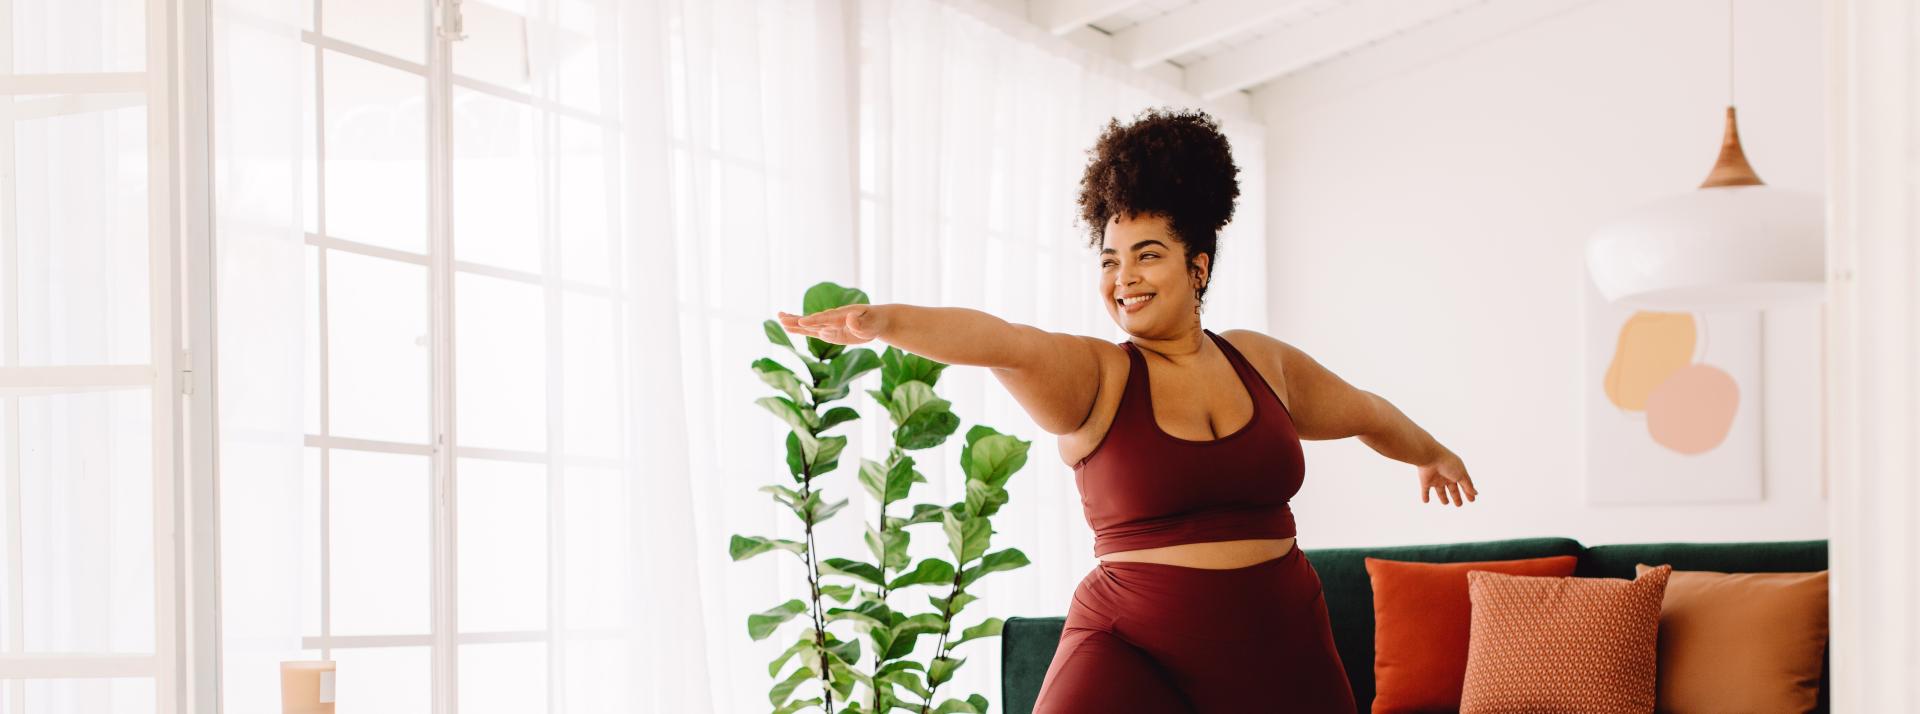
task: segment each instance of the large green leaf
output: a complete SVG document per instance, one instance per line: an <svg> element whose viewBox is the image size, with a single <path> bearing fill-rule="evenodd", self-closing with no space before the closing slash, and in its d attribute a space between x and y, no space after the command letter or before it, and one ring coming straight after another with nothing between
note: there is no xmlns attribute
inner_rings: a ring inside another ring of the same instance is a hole
<svg viewBox="0 0 1920 714"><path fill-rule="evenodd" d="M830 281L823 281L812 286L803 294L803 314L813 314L821 311L853 304L869 304L869 299L866 293L856 288L844 287Z"/></svg>
<svg viewBox="0 0 1920 714"><path fill-rule="evenodd" d="M785 366L769 358L759 358L750 365L762 381L780 391L797 404L809 402L807 388L800 378Z"/></svg>
<svg viewBox="0 0 1920 714"><path fill-rule="evenodd" d="M907 656L913 650L918 637L922 635L943 632L946 627L946 622L940 615L932 613L921 613L908 618L894 625L891 629L894 639L892 645L887 651L886 660Z"/></svg>
<svg viewBox="0 0 1920 714"><path fill-rule="evenodd" d="M755 403L761 406L785 423L795 432L806 434L811 437L813 425L807 417L805 408L785 397L777 396L770 396L756 399Z"/></svg>
<svg viewBox="0 0 1920 714"><path fill-rule="evenodd" d="M793 714L807 708L823 705L823 698L819 697L812 697L807 699L795 700L787 703L773 710L771 714Z"/></svg>
<svg viewBox="0 0 1920 714"><path fill-rule="evenodd" d="M983 710L978 709L969 701L957 699L946 699L933 709L931 714L983 714Z"/></svg>
<svg viewBox="0 0 1920 714"><path fill-rule="evenodd" d="M818 397L818 401L828 401L845 397L849 392L849 386L862 375L881 366L880 358L870 349L856 348L846 351L833 359L829 365L827 377L813 388L813 393Z"/></svg>
<svg viewBox="0 0 1920 714"><path fill-rule="evenodd" d="M818 432L823 432L839 424L858 419L859 415L857 411L849 407L843 406L837 406L830 409L821 416Z"/></svg>
<svg viewBox="0 0 1920 714"><path fill-rule="evenodd" d="M896 670L876 678L903 687L923 699L931 695L931 691L926 687L919 672L911 670Z"/></svg>
<svg viewBox="0 0 1920 714"><path fill-rule="evenodd" d="M822 506L818 503L820 492L814 492L815 498L812 503L812 507L807 514L803 515L804 521L811 525L817 525L826 521L848 504L851 499L845 499Z"/></svg>
<svg viewBox="0 0 1920 714"><path fill-rule="evenodd" d="M966 660L962 658L955 658L940 656L933 659L930 664L929 669L928 683L933 686L937 686L951 679L952 675Z"/></svg>
<svg viewBox="0 0 1920 714"><path fill-rule="evenodd" d="M886 475L886 468L884 464L868 459L862 458L857 478L868 494L876 501L883 501L883 492Z"/></svg>
<svg viewBox="0 0 1920 714"><path fill-rule="evenodd" d="M970 518L962 520L949 511L945 516L943 522L950 549L955 556L956 563L963 565L984 554L989 546L992 529L987 519Z"/></svg>
<svg viewBox="0 0 1920 714"><path fill-rule="evenodd" d="M894 348L889 346L881 355L882 367L882 380L881 393L889 398L897 385L910 381L919 381L931 386L935 386L940 375L947 365L930 359Z"/></svg>
<svg viewBox="0 0 1920 714"><path fill-rule="evenodd" d="M804 556L806 549L805 544L796 541L780 539L771 539L760 536L741 536L736 534L732 536L729 547L729 553L732 560L741 561L774 550L786 550Z"/></svg>
<svg viewBox="0 0 1920 714"><path fill-rule="evenodd" d="M951 607L949 607L949 598L930 596L929 601L936 610L946 613L947 617L950 619L958 615L970 603L977 600L979 596L964 592L958 592L951 599Z"/></svg>
<svg viewBox="0 0 1920 714"><path fill-rule="evenodd" d="M799 503L803 497L798 491L779 485L767 485L757 490L772 494L773 499L782 504L792 507Z"/></svg>
<svg viewBox="0 0 1920 714"><path fill-rule="evenodd" d="M797 669L784 680L775 684L769 692L769 699L772 706L779 707L785 703L791 696L793 691L811 677L816 676L816 672L806 667L802 667Z"/></svg>
<svg viewBox="0 0 1920 714"><path fill-rule="evenodd" d="M922 584L942 584L952 582L955 574L955 566L941 559L929 558L920 561L913 571L898 576L887 585L890 590L896 590L908 586Z"/></svg>
<svg viewBox="0 0 1920 714"><path fill-rule="evenodd" d="M962 571L959 581L960 587L964 589L980 578L990 573L1020 568L1029 564L1027 557L1017 549L1011 548L985 555L979 564Z"/></svg>
<svg viewBox="0 0 1920 714"><path fill-rule="evenodd" d="M969 479L966 484L966 511L970 517L987 517L997 512L1001 506L1007 503L1010 497L1006 489L995 486L985 481Z"/></svg>
<svg viewBox="0 0 1920 714"><path fill-rule="evenodd" d="M855 586L847 585L831 585L821 584L819 589L823 596L840 603L846 603L854 597L856 590Z"/></svg>
<svg viewBox="0 0 1920 714"><path fill-rule="evenodd" d="M777 677L780 670L784 664L796 655L810 647L815 646L814 636L815 630L809 626L790 647L769 664L768 676Z"/></svg>
<svg viewBox="0 0 1920 714"><path fill-rule="evenodd" d="M847 665L858 666L861 652L859 640L838 641L837 639L827 647L828 651L841 662Z"/></svg>
<svg viewBox="0 0 1920 714"><path fill-rule="evenodd" d="M889 626L882 619L887 613L877 611L870 607L857 607L853 608L828 608L826 618L829 622L845 620L860 623L872 627L885 629Z"/></svg>
<svg viewBox="0 0 1920 714"><path fill-rule="evenodd" d="M798 599L793 599L776 607L748 616L749 635L755 641L764 639L777 629L779 625L791 619L806 610L806 604Z"/></svg>
<svg viewBox="0 0 1920 714"><path fill-rule="evenodd" d="M958 428L959 418L950 411L951 403L936 396L924 382L910 381L897 386L887 404L890 415L897 426L893 434L895 445L904 450L924 449L939 445Z"/></svg>
<svg viewBox="0 0 1920 714"><path fill-rule="evenodd" d="M786 463L796 482L805 480L807 473L805 448L795 432L789 431L785 438L786 454Z"/></svg>
<svg viewBox="0 0 1920 714"><path fill-rule="evenodd" d="M891 503L904 499L909 495L912 485L916 483L926 483L927 479L914 469L915 462L911 457L903 456L896 461L888 472L885 481L886 485L884 503Z"/></svg>
<svg viewBox="0 0 1920 714"><path fill-rule="evenodd" d="M817 451L809 459L812 474L816 476L834 471L837 467L839 455L849 443L849 438L845 436L826 436L818 439ZM805 445L802 441L803 453Z"/></svg>
<svg viewBox="0 0 1920 714"><path fill-rule="evenodd" d="M842 575L859 579L877 586L884 585L884 578L879 568L872 564L844 558L829 558L821 561L820 568L823 575Z"/></svg>
<svg viewBox="0 0 1920 714"><path fill-rule="evenodd" d="M933 504L916 504L912 515L907 520L906 525L916 525L926 523L934 523L941 522L946 512L946 508Z"/></svg>
<svg viewBox="0 0 1920 714"><path fill-rule="evenodd" d="M900 529L877 530L867 525L863 538L876 560L887 570L897 570L905 567L909 558L907 552L910 541L910 533Z"/></svg>
<svg viewBox="0 0 1920 714"><path fill-rule="evenodd" d="M965 629L959 639L950 642L946 645L950 648L972 640L998 636L1002 633L1004 621L1000 618L989 618L977 625Z"/></svg>
<svg viewBox="0 0 1920 714"><path fill-rule="evenodd" d="M982 480L996 487L1003 487L1010 476L1025 464L1031 443L1008 435L998 433L987 427L976 426L967 434L967 445L962 449L961 462L963 471L970 480Z"/></svg>

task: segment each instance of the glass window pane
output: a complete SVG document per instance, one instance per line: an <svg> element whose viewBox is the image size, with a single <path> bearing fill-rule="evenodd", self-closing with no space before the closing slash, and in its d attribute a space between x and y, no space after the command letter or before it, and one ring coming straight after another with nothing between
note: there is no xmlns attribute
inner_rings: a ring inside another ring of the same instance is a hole
<svg viewBox="0 0 1920 714"><path fill-rule="evenodd" d="M593 23L594 7L578 5L572 15L580 24L565 22L557 26L536 26L529 31L533 66L542 77L552 79L552 98L564 104L593 113L603 112L600 69L601 53Z"/></svg>
<svg viewBox="0 0 1920 714"><path fill-rule="evenodd" d="M428 7L425 0L321 0L322 31L325 35L418 64L424 64L428 25Z"/></svg>
<svg viewBox="0 0 1920 714"><path fill-rule="evenodd" d="M331 625L335 635L422 634L429 631L430 521L429 461L425 456L364 452L334 449L329 454L331 560Z"/></svg>
<svg viewBox="0 0 1920 714"><path fill-rule="evenodd" d="M560 121L558 183L553 202L559 225L561 260L567 280L606 286L612 284L612 277L618 264L610 249L609 162L605 152L604 129L597 125L570 119Z"/></svg>
<svg viewBox="0 0 1920 714"><path fill-rule="evenodd" d="M548 508L546 467L541 465L460 458L457 473L459 617L461 632L544 630L547 622L547 534Z"/></svg>
<svg viewBox="0 0 1920 714"><path fill-rule="evenodd" d="M112 712L116 714L149 714L155 711L157 697L154 679L147 678L118 678L114 679L72 679L26 680L15 685L22 687L24 702L23 711L35 714L95 714L101 712Z"/></svg>
<svg viewBox="0 0 1920 714"><path fill-rule="evenodd" d="M420 253L426 252L428 233L428 176L426 126L426 82L420 76L331 51L324 54L325 145L324 149L326 230L329 236Z"/></svg>
<svg viewBox="0 0 1920 714"><path fill-rule="evenodd" d="M564 542L563 584L565 623L572 629L619 628L628 622L626 595L631 560L627 544L631 542L634 522L631 516L629 482L623 471L616 469L569 467L564 471L563 508L560 519Z"/></svg>
<svg viewBox="0 0 1920 714"><path fill-rule="evenodd" d="M460 649L458 678L460 711L464 714L535 714L548 711L547 680L548 669L545 642L464 645ZM592 711L580 707L578 711Z"/></svg>
<svg viewBox="0 0 1920 714"><path fill-rule="evenodd" d="M608 299L569 291L563 296L562 379L564 392L562 424L564 447L568 454L619 458L623 456L625 422L619 410L624 392L617 361L622 353L613 302Z"/></svg>
<svg viewBox="0 0 1920 714"><path fill-rule="evenodd" d="M419 714L432 711L430 655L427 647L396 647L392 648L336 649L331 652L336 665L336 708L343 714Z"/></svg>
<svg viewBox="0 0 1920 714"><path fill-rule="evenodd" d="M453 189L454 253L457 260L496 266L531 273L542 272L542 245L538 226L542 215L539 182L542 166L538 163L533 111L526 105L466 90L454 90L454 162Z"/></svg>
<svg viewBox="0 0 1920 714"><path fill-rule="evenodd" d="M522 92L532 90L529 76L527 23L523 13L482 2L469 0L462 5L464 12L464 30L468 37L453 44L453 70L456 74Z"/></svg>
<svg viewBox="0 0 1920 714"><path fill-rule="evenodd" d="M146 115L144 106L19 121L14 127L17 213L14 217L18 246L20 365L141 364L149 362L150 314Z"/></svg>
<svg viewBox="0 0 1920 714"><path fill-rule="evenodd" d="M20 459L24 641L26 651L53 653L152 653L155 645L152 495L152 430L150 394L142 389L19 397L19 455Z"/></svg>
<svg viewBox="0 0 1920 714"><path fill-rule="evenodd" d="M538 451L546 448L546 346L543 290L537 285L459 272L455 282L457 414L456 440L460 446Z"/></svg>
<svg viewBox="0 0 1920 714"><path fill-rule="evenodd" d="M142 0L12 0L10 23L14 71L22 74L112 72L137 72L145 67L146 3Z"/></svg>
<svg viewBox="0 0 1920 714"><path fill-rule="evenodd" d="M429 328L427 267L339 251L328 251L328 335L330 431L333 435L421 444L429 443Z"/></svg>

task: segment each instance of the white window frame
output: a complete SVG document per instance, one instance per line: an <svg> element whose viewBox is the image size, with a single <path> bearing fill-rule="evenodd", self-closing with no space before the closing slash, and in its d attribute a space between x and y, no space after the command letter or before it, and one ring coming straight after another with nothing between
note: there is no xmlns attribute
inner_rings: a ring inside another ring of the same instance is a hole
<svg viewBox="0 0 1920 714"><path fill-rule="evenodd" d="M144 67L142 71L15 75L11 2L0 2L0 133L0 202L0 251L6 251L8 276L0 293L0 307L8 316L3 342L8 366L0 368L0 394L6 395L8 456L3 461L7 526L0 535L6 569L8 640L0 657L0 680L6 683L8 709L25 712L24 689L18 682L43 679L152 678L155 684L155 711L164 714L191 711L186 675L188 640L186 630L187 550L176 532L186 518L182 487L183 424L180 415L192 373L184 371L180 285L180 187L175 173L180 92L175 29L182 24L183 8L201 0L147 0ZM24 653L21 499L18 396L145 388L150 396L154 628L153 654ZM149 362L143 365L95 365L19 366L17 235L15 231L15 120L94 112L141 104L147 109ZM22 116L15 95L48 95ZM126 94L143 94L139 104L124 103Z"/></svg>
<svg viewBox="0 0 1920 714"><path fill-rule="evenodd" d="M463 37L446 30L442 14L458 11L459 0L416 0L427 14L425 65L327 34L323 21L325 0L311 0L313 30L302 30L300 39L314 58L317 217L305 243L319 252L321 433L307 433L304 446L320 449L320 634L302 637L301 646L331 660L333 650L392 647L428 647L430 659L432 712L443 714L458 712L459 649L461 645L536 642L548 645L547 701L550 711L564 711L563 652L555 636L566 627L560 612L563 545L558 519L564 466L625 468L625 460L566 454L562 439L561 374L565 367L554 347L561 322L561 296L571 294L611 299L616 329L627 304L623 276L615 275L609 288L564 280L551 225L540 225L542 272L537 274L454 259L452 174L454 165L452 110L453 88L471 90L600 128L608 151L618 148L619 127L610 95L602 103L603 115L453 72L452 46ZM329 235L326 221L325 56L331 52L425 78L426 85L429 211L426 254L363 243ZM430 401L429 444L409 443L336 436L331 433L327 253L339 252L427 267L429 282ZM334 636L331 630L330 457L337 450L428 456L431 463L430 502L431 558L429 634ZM545 295L547 438L544 452L460 446L455 425L455 278L464 273L539 287ZM460 458L538 464L547 467L547 616L545 629L501 632L461 632L458 617L456 467ZM620 221L614 196L608 195L609 238L617 259ZM623 633L567 628L569 638L618 637ZM619 162L608 159L608 189L618 187ZM601 23L600 42L611 43L612 23Z"/></svg>

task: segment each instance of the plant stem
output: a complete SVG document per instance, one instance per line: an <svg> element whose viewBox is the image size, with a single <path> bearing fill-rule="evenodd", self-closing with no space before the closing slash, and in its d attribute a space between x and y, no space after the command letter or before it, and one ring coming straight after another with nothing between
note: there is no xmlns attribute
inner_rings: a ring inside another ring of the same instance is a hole
<svg viewBox="0 0 1920 714"><path fill-rule="evenodd" d="M946 641L951 629L952 602L962 591L960 584L962 568L956 566L953 587L942 608L943 629L937 641L935 655L936 660L947 656L946 647ZM929 714L939 684L935 683L928 687L929 695L923 703L921 714ZM929 675L932 667L929 667Z"/></svg>
<svg viewBox="0 0 1920 714"><path fill-rule="evenodd" d="M815 547L811 508L804 523L807 557L807 573L809 581L815 636L815 643L821 666L820 675L823 683L824 713L829 714L833 712L833 690L831 684L831 669L828 650L825 644L825 624L819 584L818 562L815 556ZM803 486L801 503L808 503L811 495L812 465L803 467Z"/></svg>

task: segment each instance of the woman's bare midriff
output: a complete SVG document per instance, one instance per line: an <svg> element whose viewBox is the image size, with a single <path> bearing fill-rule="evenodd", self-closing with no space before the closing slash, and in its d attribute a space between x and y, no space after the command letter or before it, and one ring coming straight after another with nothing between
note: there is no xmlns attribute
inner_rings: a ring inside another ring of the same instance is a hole
<svg viewBox="0 0 1920 714"><path fill-rule="evenodd" d="M1102 561L1150 562L1206 569L1231 569L1249 566L1288 554L1296 539L1291 537L1283 539L1257 539L1195 543L1111 553L1097 557Z"/></svg>

